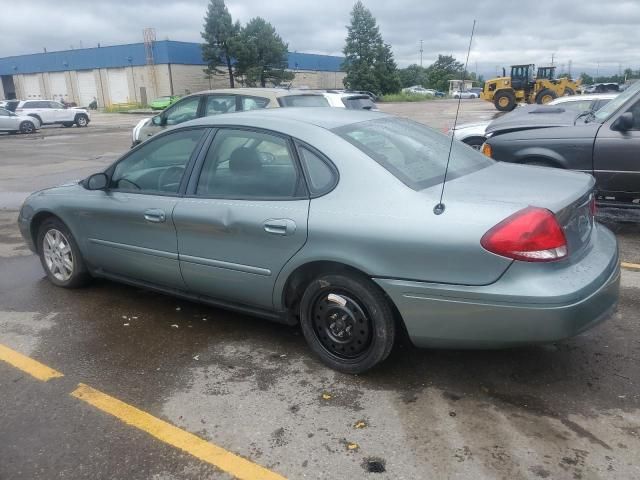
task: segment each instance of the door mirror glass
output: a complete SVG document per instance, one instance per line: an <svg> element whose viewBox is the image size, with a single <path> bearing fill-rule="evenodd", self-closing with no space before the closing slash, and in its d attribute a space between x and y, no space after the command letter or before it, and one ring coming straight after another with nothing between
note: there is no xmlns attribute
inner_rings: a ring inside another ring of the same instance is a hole
<svg viewBox="0 0 640 480"><path fill-rule="evenodd" d="M153 125L160 126L162 126L163 122L162 116L160 115L153 117L152 120Z"/></svg>
<svg viewBox="0 0 640 480"><path fill-rule="evenodd" d="M85 183L88 190L103 190L107 188L109 181L108 176L104 173L97 173L92 175L87 179Z"/></svg>
<svg viewBox="0 0 640 480"><path fill-rule="evenodd" d="M611 128L614 130L624 132L628 131L632 129L634 125L634 117L632 112L625 112L616 119L613 123Z"/></svg>

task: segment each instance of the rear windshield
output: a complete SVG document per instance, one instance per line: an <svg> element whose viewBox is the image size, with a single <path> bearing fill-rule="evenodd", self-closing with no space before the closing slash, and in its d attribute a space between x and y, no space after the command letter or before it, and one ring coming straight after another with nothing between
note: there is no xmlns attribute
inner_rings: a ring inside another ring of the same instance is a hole
<svg viewBox="0 0 640 480"><path fill-rule="evenodd" d="M369 96L363 95L364 96L350 97L343 97L342 100L343 103L347 109L366 109L370 110L376 108L376 106Z"/></svg>
<svg viewBox="0 0 640 480"><path fill-rule="evenodd" d="M332 131L362 151L389 171L401 181L414 190L420 190L442 183L451 142L451 138L421 124L405 119L391 117L346 125ZM459 141L454 141L447 179L449 181L492 165L494 161Z"/></svg>
<svg viewBox="0 0 640 480"><path fill-rule="evenodd" d="M330 105L323 95L303 95L291 95L280 97L278 100L281 107L327 107Z"/></svg>

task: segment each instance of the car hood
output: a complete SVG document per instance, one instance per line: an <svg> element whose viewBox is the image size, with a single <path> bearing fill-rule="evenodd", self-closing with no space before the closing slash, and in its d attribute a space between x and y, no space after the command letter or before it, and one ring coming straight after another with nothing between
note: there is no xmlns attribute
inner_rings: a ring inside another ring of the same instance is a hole
<svg viewBox="0 0 640 480"><path fill-rule="evenodd" d="M543 128L574 125L577 115L575 111L565 109L561 106L537 105L528 105L517 109L492 121L487 127L486 134L494 134L500 132L537 128Z"/></svg>

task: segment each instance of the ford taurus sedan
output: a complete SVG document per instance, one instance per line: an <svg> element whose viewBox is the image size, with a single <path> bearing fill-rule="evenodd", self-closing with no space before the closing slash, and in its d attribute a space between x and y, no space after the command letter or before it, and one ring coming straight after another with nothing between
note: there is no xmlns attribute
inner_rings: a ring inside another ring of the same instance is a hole
<svg viewBox="0 0 640 480"><path fill-rule="evenodd" d="M299 324L311 349L330 367L349 373L364 372L388 357L398 332L404 329L415 344L422 347L489 348L555 341L580 333L609 317L617 302L620 276L616 238L593 219L593 178L586 174L494 162L467 146L454 142L442 203L440 199L451 139L420 124L380 113L323 108L258 110L198 119L164 131L129 152L105 170L82 181L36 192L25 201L18 222L26 242L39 256L49 281L61 287L78 287L93 277L103 277L287 323Z"/></svg>

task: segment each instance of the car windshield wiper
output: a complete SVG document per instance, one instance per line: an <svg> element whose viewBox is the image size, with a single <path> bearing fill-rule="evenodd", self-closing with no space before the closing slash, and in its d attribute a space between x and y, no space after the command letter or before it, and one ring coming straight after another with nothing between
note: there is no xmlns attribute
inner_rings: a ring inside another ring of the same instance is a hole
<svg viewBox="0 0 640 480"><path fill-rule="evenodd" d="M588 110L583 112L582 112L575 118L574 125L578 123L577 122L580 118L585 117L586 117L584 123L589 123L594 115L595 117L595 114L593 110Z"/></svg>

